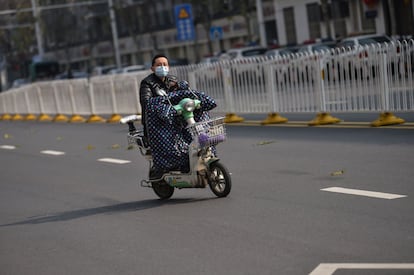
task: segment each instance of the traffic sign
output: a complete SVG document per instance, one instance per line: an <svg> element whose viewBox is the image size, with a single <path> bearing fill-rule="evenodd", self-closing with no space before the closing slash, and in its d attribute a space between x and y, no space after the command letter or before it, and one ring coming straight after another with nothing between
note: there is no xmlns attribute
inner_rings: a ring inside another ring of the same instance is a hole
<svg viewBox="0 0 414 275"><path fill-rule="evenodd" d="M190 40L194 40L195 38L195 31L192 12L192 8L191 4L181 4L179 5L175 5L175 16L177 31L177 40L181 41Z"/></svg>
<svg viewBox="0 0 414 275"><path fill-rule="evenodd" d="M223 37L223 31L222 27L217 26L214 26L210 27L210 39L213 41L217 40L221 40Z"/></svg>

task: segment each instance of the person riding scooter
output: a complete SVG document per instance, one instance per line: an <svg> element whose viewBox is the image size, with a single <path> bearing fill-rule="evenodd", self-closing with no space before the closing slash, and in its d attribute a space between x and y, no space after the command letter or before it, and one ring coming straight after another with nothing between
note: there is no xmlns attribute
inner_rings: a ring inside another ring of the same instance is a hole
<svg viewBox="0 0 414 275"><path fill-rule="evenodd" d="M158 178L141 179L141 187L151 187L156 194L161 200L169 199L173 194L175 189L192 188L204 188L208 186L217 197L226 197L230 192L232 184L229 171L220 161L216 153L216 145L226 140L224 117L209 118L208 110L215 107L214 101L203 93L191 90L185 81L181 81L168 93L149 99L148 112L148 129L149 139L152 147L145 145L143 141L143 129L136 130L133 122L141 120L141 115L131 115L121 118L120 123L129 125L127 137L129 146L137 146L142 156L146 158L152 168L154 163L159 167L168 167ZM165 141L160 143L156 141Z"/></svg>
<svg viewBox="0 0 414 275"><path fill-rule="evenodd" d="M168 84L166 78L169 72L169 65L168 60L166 56L162 54L158 54L153 57L151 69L152 73L142 80L140 86L140 101L142 113L142 123L145 137L148 138L147 127L147 109L148 101L150 98L159 96L164 93L168 91Z"/></svg>
<svg viewBox="0 0 414 275"><path fill-rule="evenodd" d="M208 111L216 107L214 100L203 93L192 91L184 81L179 82L174 76L168 75L169 70L168 59L163 55L157 55L153 58L152 69L154 73L145 78L141 83L140 94L140 99L142 110L142 123L144 127L144 134L148 141L153 157L153 166L150 171L150 179L158 179L166 172L174 170L185 172L189 169L188 160L188 146L191 141L191 136L185 128L186 123L172 106L176 104L182 99L186 97L201 100L201 108L194 113L196 121L204 120L209 118Z"/></svg>

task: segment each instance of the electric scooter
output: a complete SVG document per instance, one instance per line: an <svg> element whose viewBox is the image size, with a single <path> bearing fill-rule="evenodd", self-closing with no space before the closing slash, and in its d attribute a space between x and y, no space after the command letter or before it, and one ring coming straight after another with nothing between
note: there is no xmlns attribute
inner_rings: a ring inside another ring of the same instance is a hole
<svg viewBox="0 0 414 275"><path fill-rule="evenodd" d="M201 102L197 99L185 98L172 107L183 117L187 123L187 129L193 138L189 146L189 163L190 169L188 173L177 171L170 171L163 174L160 178L153 180L149 178L141 181L141 187L150 187L161 200L169 199L173 194L175 189L190 188L205 188L209 186L212 192L218 197L225 197L230 193L232 184L230 174L228 170L220 161L215 154L214 147L220 143L226 141L226 130L224 121L224 117L220 117L198 122L195 121L193 111L200 107ZM140 120L142 116L136 115L132 115L121 118L120 123L125 124L129 126L127 137L129 146L137 146L141 154L148 160L150 169L152 168L153 160L151 150L145 139L143 130L137 130L134 123Z"/></svg>

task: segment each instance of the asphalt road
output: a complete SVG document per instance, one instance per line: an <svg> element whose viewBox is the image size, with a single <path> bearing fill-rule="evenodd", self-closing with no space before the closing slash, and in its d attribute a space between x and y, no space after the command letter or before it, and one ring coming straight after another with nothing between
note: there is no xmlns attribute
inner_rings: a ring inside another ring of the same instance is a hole
<svg viewBox="0 0 414 275"><path fill-rule="evenodd" d="M116 124L71 124L0 121L0 274L10 275L31 274L51 275L64 274L283 274L315 274L414 274L414 168L414 130L409 128L290 127L228 125L228 141L218 146L222 161L232 173L233 189L227 198L217 199L209 189L177 190L169 201L160 201L150 188L139 187L139 182L147 173L147 164L137 151L127 150L125 126ZM131 161L123 164L102 162L102 158ZM322 273L323 267L331 267L331 273ZM364 268L365 263L375 264Z"/></svg>

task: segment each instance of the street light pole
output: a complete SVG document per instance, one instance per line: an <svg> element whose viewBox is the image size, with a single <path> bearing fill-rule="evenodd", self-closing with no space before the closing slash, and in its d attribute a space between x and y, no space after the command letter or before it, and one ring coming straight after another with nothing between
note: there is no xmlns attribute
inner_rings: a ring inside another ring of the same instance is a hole
<svg viewBox="0 0 414 275"><path fill-rule="evenodd" d="M267 42L265 28L264 20L263 15L262 1L260 0L256 0L256 9L258 21L259 30L260 38L260 45L263 47L267 47Z"/></svg>
<svg viewBox="0 0 414 275"><path fill-rule="evenodd" d="M44 51L43 46L42 35L39 20L39 13L36 4L36 0L31 0L33 17L34 17L35 21L35 29L37 44L39 58L42 59L44 55Z"/></svg>
<svg viewBox="0 0 414 275"><path fill-rule="evenodd" d="M110 16L111 27L112 29L113 43L117 68L121 68L120 54L119 51L118 37L116 21L114 9L113 4L113 0L108 0L108 4Z"/></svg>

